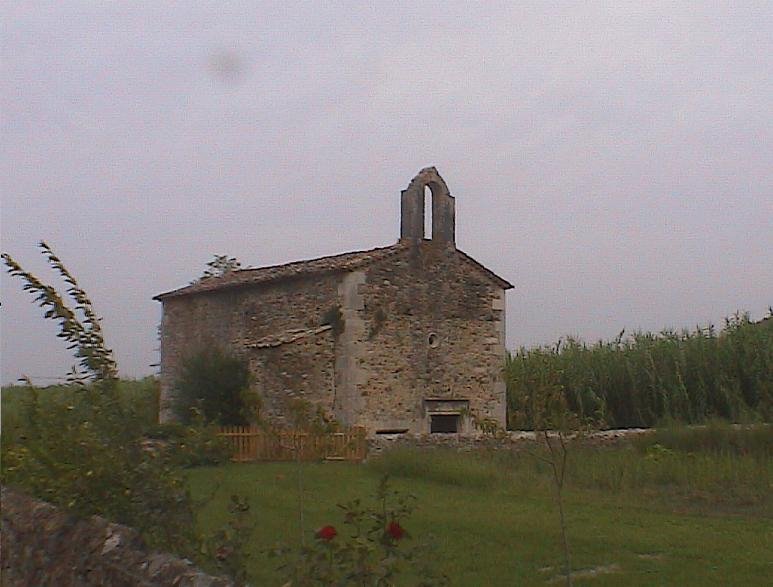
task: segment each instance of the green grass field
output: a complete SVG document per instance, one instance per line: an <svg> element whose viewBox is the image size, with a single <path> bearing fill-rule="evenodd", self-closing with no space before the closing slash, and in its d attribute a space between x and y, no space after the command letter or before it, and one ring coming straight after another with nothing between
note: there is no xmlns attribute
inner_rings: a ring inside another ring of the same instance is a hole
<svg viewBox="0 0 773 587"><path fill-rule="evenodd" d="M625 446L609 449L575 449L565 493L574 572L596 569L595 576L577 575L576 585L765 585L773 569L773 521L771 503L773 472L769 455L770 430L766 429L750 454L731 455L707 449L697 453L666 445L668 434L649 441L647 446ZM338 503L372 495L382 474L389 473L394 487L417 497L417 508L404 525L416 539L434 535L436 565L450 577L453 585L542 585L557 577L562 564L558 516L546 469L529 454L426 452L400 451L361 465L330 463L302 465L306 532L326 524L343 526ZM267 558L266 551L277 543L292 545L299 543L298 466L292 463L231 465L190 471L191 490L199 500L218 488L214 498L200 511L201 529L213 529L225 523L225 501L234 492L249 498L258 524L252 544L251 576L255 585L281 585L283 577L275 571L276 562Z"/></svg>
<svg viewBox="0 0 773 587"><path fill-rule="evenodd" d="M611 447L572 446L565 498L576 585L768 585L773 568L773 425L741 427L715 422L703 427L663 429ZM545 585L559 576L562 563L560 528L548 467L526 450L464 453L445 450L421 451L395 450L364 464L314 463L301 465L306 536L310 540L314 529L327 524L343 527L340 503L372 496L382 475L389 474L393 487L416 496L416 509L410 518L401 521L412 536L404 547L434 536L434 566L449 576L453 585ZM252 539L249 569L253 585L282 585L287 578L277 571L277 560L267 558L267 550L278 544L296 546L300 543L298 478L299 466L293 463L237 464L184 469L192 494L201 504L197 518L202 534L221 528L227 519L227 504L234 493L249 499L256 526ZM2 390L2 450L29 443L27 436L31 418L40 419L28 399L33 390L20 387ZM136 410L131 422L138 434L154 428L157 386L151 379L121 384L120 398ZM84 396L67 387L34 390L48 422L55 414L68 414L62 421L77 423ZM107 469L109 463L93 463Z"/></svg>

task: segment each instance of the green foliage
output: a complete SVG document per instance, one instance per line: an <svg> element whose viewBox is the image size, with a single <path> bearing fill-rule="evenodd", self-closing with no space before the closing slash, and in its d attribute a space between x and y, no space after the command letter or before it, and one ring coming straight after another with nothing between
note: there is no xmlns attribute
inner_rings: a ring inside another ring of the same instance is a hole
<svg viewBox="0 0 773 587"><path fill-rule="evenodd" d="M202 275L200 279L205 279L221 277L227 274L241 269L241 262L234 257L230 257L226 255L214 255L213 260L207 263L207 268Z"/></svg>
<svg viewBox="0 0 773 587"><path fill-rule="evenodd" d="M762 424L744 428L716 424L705 428L675 428L664 432L656 431L610 447L589 446L581 440L574 442L567 465L565 490L570 496L580 490L596 492L598 498L618 496L624 499L659 502L680 510L750 512L773 516L773 495L769 490L773 481L773 428ZM554 482L547 446L534 444L533 450L503 451L477 451L467 454L449 450L395 449L370 460L367 468L377 474L386 474L413 484L422 482L434 485L436 495L456 489L474 491L484 494L510 488L514 491L547 495Z"/></svg>
<svg viewBox="0 0 773 587"><path fill-rule="evenodd" d="M86 372L81 375L74 366L70 379L80 383L87 380L109 383L117 379L117 366L111 350L106 347L101 327L101 319L96 314L89 298L53 251L45 242L41 241L39 247L50 265L61 277L67 285L67 293L75 304L75 310L71 309L54 287L45 284L32 274L26 271L7 253L1 254L11 276L19 277L25 282L23 289L35 297L35 301L45 310L44 317L59 322L60 331L57 336L65 340L69 349L74 350L80 366Z"/></svg>
<svg viewBox="0 0 773 587"><path fill-rule="evenodd" d="M257 394L249 392L251 377L247 363L243 359L229 355L217 347L211 347L201 350L185 359L176 382L174 394L175 400L174 409L177 416L183 423L188 423L199 414L207 421L224 425L245 425L257 418L259 407Z"/></svg>
<svg viewBox="0 0 773 587"><path fill-rule="evenodd" d="M508 434L505 428L502 427L498 421L492 418L478 417L475 413L471 413L470 416L473 426L485 437L496 439L503 439L507 438Z"/></svg>
<svg viewBox="0 0 773 587"><path fill-rule="evenodd" d="M583 423L592 421L598 410L593 410L587 415L583 409L573 411L570 406L560 372L555 361L557 349L541 348L530 352L528 363L520 373L521 377L518 381L518 386L514 386L508 397L508 406L511 425L517 428L530 428L536 431L555 430L564 432L579 429ZM513 363L509 356L508 368ZM582 408L583 403L577 406Z"/></svg>
<svg viewBox="0 0 773 587"><path fill-rule="evenodd" d="M38 406L38 402L48 410L72 410L84 395L83 386L69 384L38 387L28 385L15 385L2 388L2 442L14 442L26 434L29 427L29 421L34 420L34 412L38 407L33 407L32 397L36 396L39 400L33 405ZM116 401L120 402L122 409L132 412L132 425L141 431L147 431L158 425L159 382L154 376L136 380L119 379L114 386Z"/></svg>
<svg viewBox="0 0 773 587"><path fill-rule="evenodd" d="M568 477L570 488L589 490L601 495L629 500L650 500L653 505L659 505L683 511L716 514L723 512L734 514L743 513L768 517L773 516L773 501L770 490L773 479L773 467L770 460L749 454L733 455L729 447L718 452L712 450L688 452L657 442L642 439L631 446L623 446L613 450L583 449L576 451L575 458L569 465Z"/></svg>
<svg viewBox="0 0 773 587"><path fill-rule="evenodd" d="M50 502L63 506L79 516L96 514L137 528L152 546L163 546L185 554L193 552L193 508L188 496L185 480L170 458L145 443L142 407L125 403L117 392L90 385L71 389L69 393L60 395L59 401L50 401L35 388L28 388L21 404L21 414L12 430L3 429L2 456L2 482L13 485Z"/></svg>
<svg viewBox="0 0 773 587"><path fill-rule="evenodd" d="M137 528L151 545L163 545L185 554L193 552L193 511L184 478L166 455L144 444L143 433L149 424L146 403L128 401L117 379L117 366L111 352L105 345L100 322L87 295L47 244L41 241L40 246L49 264L67 283L67 293L76 305L72 311L54 287L45 284L24 269L7 254L1 255L10 273L25 281L24 287L46 311L44 317L59 322L59 337L64 339L74 351L90 385L59 390L54 398L42 398L39 389L30 386L13 390L18 405L3 427L1 476L3 483L18 486L39 497L62 506L81 516L96 514ZM157 409L157 387L152 382L151 405ZM84 383L74 367L77 383Z"/></svg>
<svg viewBox="0 0 773 587"><path fill-rule="evenodd" d="M185 468L205 464L221 464L228 461L229 452L213 427L200 425L157 424L158 382L151 377L138 381L118 381L114 390L106 392L101 387L75 385L38 388L31 386L15 386L2 389L2 467L0 474L2 482L65 508L79 516L98 515L137 528L151 547L172 551L202 561L201 537L195 529L195 513L198 506L189 496Z"/></svg>
<svg viewBox="0 0 773 587"><path fill-rule="evenodd" d="M342 524L337 527L328 524L317 530L310 545L295 549L277 547L270 553L283 559L279 569L292 584L300 587L318 585L337 585L388 586L395 585L408 574L413 580L413 584L423 586L448 584L448 578L434 571L428 561L427 545L414 543L411 536L403 526L412 512L414 497L391 489L388 482L388 477L384 476L379 483L373 504L365 505L359 497L339 506L343 514Z"/></svg>
<svg viewBox="0 0 773 587"><path fill-rule="evenodd" d="M336 338L344 332L345 326L345 322L340 305L334 305L327 309L322 316L320 320L320 325L331 325L333 334Z"/></svg>
<svg viewBox="0 0 773 587"><path fill-rule="evenodd" d="M174 423L157 424L149 429L145 436L149 444L154 446L156 450L163 452L165 457L174 467L185 468L200 466L223 464L230 461L231 451L225 439L218 435L219 430L217 425L206 422L199 416L190 424Z"/></svg>
<svg viewBox="0 0 773 587"><path fill-rule="evenodd" d="M738 421L763 419L768 422L773 416L773 318L752 322L747 314L736 314L726 320L725 328L719 333L712 327L680 332L638 333L624 339L622 334L614 341L589 345L571 338L555 346L520 350L507 357L505 371L508 388L508 407L509 423L512 428L530 429L535 427L533 402L547 389L561 389L569 410L578 416L604 422L611 428L651 426L669 418L686 423L698 423L714 417Z"/></svg>
<svg viewBox="0 0 773 587"><path fill-rule="evenodd" d="M762 461L773 459L773 426L765 425L734 425L718 420L710 420L707 425L690 427L674 426L659 428L634 440L634 445L644 452L653 446L658 445L670 450L688 454L703 454L733 457L742 457L749 456Z"/></svg>
<svg viewBox="0 0 773 587"><path fill-rule="evenodd" d="M209 463L222 462L223 448L211 428L200 426L174 431L158 427L158 383L150 377L140 382L122 382L117 379L117 367L111 351L106 347L98 318L88 297L49 247L42 241L40 247L52 268L58 272L68 286L67 293L75 303L75 310L70 309L55 288L44 284L6 254L1 255L11 274L25 280L24 287L46 311L44 317L59 322L59 334L75 352L86 375L80 375L75 366L70 380L79 385L61 386L41 390L31 385L3 389L2 398L2 441L0 445L0 481L67 509L78 516L96 515L137 528L150 547L168 550L190 557L200 556L202 539L196 532L195 508L181 466L204 460ZM162 440L150 438L151 430L166 437Z"/></svg>
<svg viewBox="0 0 773 587"><path fill-rule="evenodd" d="M339 423L329 414L325 412L322 407L302 398L289 398L284 403L288 421L294 430L315 433L326 433L337 432L340 428Z"/></svg>
<svg viewBox="0 0 773 587"><path fill-rule="evenodd" d="M251 537L256 527L256 523L250 512L251 507L247 499L242 496L232 494L228 506L229 519L223 526L208 536L203 545L204 552L214 564L218 572L226 574L235 580L238 585L247 585L247 566L251 554L249 548Z"/></svg>
<svg viewBox="0 0 773 587"><path fill-rule="evenodd" d="M566 394L559 375L551 358L552 352L536 355L533 364L534 369L529 374L527 393L519 395L517 409L512 410L512 419L517 420L528 421L534 429L538 440L542 441L546 450L542 454L534 452L535 457L549 466L552 473L553 487L560 520L564 555L563 574L567 587L573 586L571 558L563 495L569 456L567 437L569 433L578 434L588 428L594 421L593 415L587 414L583 403L579 403L579 410L574 411L570 409Z"/></svg>

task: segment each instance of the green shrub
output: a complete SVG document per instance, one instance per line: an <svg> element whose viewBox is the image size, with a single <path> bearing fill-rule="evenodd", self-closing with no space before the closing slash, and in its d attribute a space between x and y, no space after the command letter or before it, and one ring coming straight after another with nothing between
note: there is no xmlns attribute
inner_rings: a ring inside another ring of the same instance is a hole
<svg viewBox="0 0 773 587"><path fill-rule="evenodd" d="M33 295L36 303L45 310L44 318L58 322L59 334L79 360L67 379L74 385L42 392L31 385L3 392L3 422L0 461L0 479L4 484L13 485L81 516L96 514L138 529L150 546L174 551L184 556L193 557L201 553L202 539L196 534L194 508L180 464L193 458L209 457L217 451L216 438L211 430L203 427L186 429L176 442L155 443L145 435L153 427L158 415L158 386L156 380L148 379L131 391L117 377L118 369L111 350L106 347L99 319L89 298L50 247L42 241L40 247L49 264L67 284L66 295L74 304L72 308L59 292L22 268L11 256L3 252L2 259L11 274L25 281L24 289Z"/></svg>
<svg viewBox="0 0 773 587"><path fill-rule="evenodd" d="M177 416L184 423L191 422L199 414L205 421L225 425L245 425L257 417L258 408L257 395L250 392L250 372L247 364L243 359L229 355L217 347L210 347L199 351L185 359L175 386L174 396L175 400L174 409Z"/></svg>
<svg viewBox="0 0 773 587"><path fill-rule="evenodd" d="M176 466L185 468L199 466L219 465L229 462L231 451L225 439L218 435L218 427L200 420L189 424L175 423L158 424L149 430L146 436L148 440L148 445L163 453L170 463Z"/></svg>
<svg viewBox="0 0 773 587"><path fill-rule="evenodd" d="M773 425L735 425L717 420L711 420L704 426L671 426L657 429L651 433L636 439L634 443L639 449L645 452L655 444L678 452L739 456L752 456L763 460L773 458Z"/></svg>
<svg viewBox="0 0 773 587"><path fill-rule="evenodd" d="M53 410L66 410L77 404L84 395L84 386L67 384L42 387L23 385L15 385L2 388L2 442L13 442L28 429L31 405L30 400L32 396L37 397L41 407ZM123 409L132 411L132 425L142 433L158 425L158 413L159 381L153 377L147 377L139 380L120 379L115 384L116 397Z"/></svg>
<svg viewBox="0 0 773 587"><path fill-rule="evenodd" d="M390 489L387 475L379 483L373 503L368 505L358 498L338 506L343 512L342 524L336 526L327 524L316 530L310 543L296 549L277 547L269 554L282 560L279 570L288 578L288 583L301 587L321 585L359 585L388 586L400 584L409 576L417 586L448 585L448 578L433 568L429 542L415 541L408 530L408 519L413 509L414 497Z"/></svg>
<svg viewBox="0 0 773 587"><path fill-rule="evenodd" d="M98 515L137 528L151 546L167 548L189 556L195 551L194 520L193 509L182 473L171 458L147 445L141 420L142 406L124 403L116 390L105 390L93 385L62 393L58 401L48 401L36 388L29 388L25 397L20 399L19 414L15 427L7 437L3 428L1 477L4 484L13 485L50 502L63 506L79 516Z"/></svg>

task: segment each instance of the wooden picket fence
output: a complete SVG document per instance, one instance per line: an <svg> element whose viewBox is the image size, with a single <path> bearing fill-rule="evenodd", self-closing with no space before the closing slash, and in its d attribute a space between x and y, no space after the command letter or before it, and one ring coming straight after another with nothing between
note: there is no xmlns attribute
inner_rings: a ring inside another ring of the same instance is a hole
<svg viewBox="0 0 773 587"><path fill-rule="evenodd" d="M326 433L308 432L289 429L266 429L255 427L229 426L221 427L218 434L228 442L232 452L232 462L278 461L291 461L295 460L308 461L351 461L358 462L364 460L367 453L367 444L365 428L357 427L341 432Z"/></svg>

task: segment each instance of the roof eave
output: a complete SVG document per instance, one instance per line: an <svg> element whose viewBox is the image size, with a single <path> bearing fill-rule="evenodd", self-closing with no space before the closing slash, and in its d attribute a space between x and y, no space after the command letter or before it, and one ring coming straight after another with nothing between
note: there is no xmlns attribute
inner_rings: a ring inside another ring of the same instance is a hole
<svg viewBox="0 0 773 587"><path fill-rule="evenodd" d="M460 249L456 249L458 253L460 253L463 259L464 259L480 270L504 290L513 289L514 285L509 282L492 271Z"/></svg>
<svg viewBox="0 0 773 587"><path fill-rule="evenodd" d="M280 283L304 278L313 275L321 275L339 272L346 272L352 270L349 268L330 268L328 269L322 269L271 279L256 281L239 281L220 284L212 288L192 290L188 291L189 286L156 295L151 299L162 302L172 298L211 294L233 289L245 287L255 287L263 285Z"/></svg>

